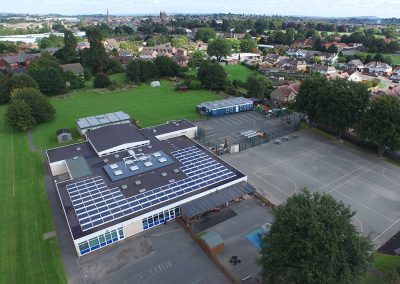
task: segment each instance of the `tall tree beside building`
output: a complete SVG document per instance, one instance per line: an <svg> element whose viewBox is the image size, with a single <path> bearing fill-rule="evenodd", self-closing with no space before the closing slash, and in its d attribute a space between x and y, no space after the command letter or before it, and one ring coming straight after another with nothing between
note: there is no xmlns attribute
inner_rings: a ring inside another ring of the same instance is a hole
<svg viewBox="0 0 400 284"><path fill-rule="evenodd" d="M285 203L274 209L274 221L269 232L263 239L262 243L261 256L258 262L262 269L261 278L267 283L307 283L311 284L328 283L355 283L360 276L364 275L372 259L371 255L373 248L371 240L361 235L352 223L352 217L356 214L341 202L336 201L331 195L317 192L311 194L305 191L289 197Z"/></svg>
<svg viewBox="0 0 400 284"><path fill-rule="evenodd" d="M209 42L207 52L209 56L214 56L218 59L216 60L219 61L224 57L229 56L232 52L232 46L225 38L219 37L210 43Z"/></svg>
<svg viewBox="0 0 400 284"><path fill-rule="evenodd" d="M261 98L259 99L270 98L270 93L274 90L274 86L272 82L264 76L257 76L256 73L250 75L247 79L246 83L247 95L248 97Z"/></svg>
<svg viewBox="0 0 400 284"><path fill-rule="evenodd" d="M178 76L180 71L180 67L175 60L169 57L165 56L159 56L153 61L156 66L158 70L160 76L171 77Z"/></svg>
<svg viewBox="0 0 400 284"><path fill-rule="evenodd" d="M257 49L257 45L256 41L250 38L251 39L244 39L240 41L240 48L241 52L253 52Z"/></svg>
<svg viewBox="0 0 400 284"><path fill-rule="evenodd" d="M378 146L378 154L382 155L386 149L396 151L400 149L400 99L389 95L385 95L373 99L363 115L359 124L358 129L359 133L362 138L374 143Z"/></svg>
<svg viewBox="0 0 400 284"><path fill-rule="evenodd" d="M106 51L102 43L103 37L102 31L96 26L91 26L85 29L88 40L90 44L90 48L81 51L81 62L85 67L89 67L94 73L103 72L107 72L106 68L108 59L109 59Z"/></svg>
<svg viewBox="0 0 400 284"><path fill-rule="evenodd" d="M60 94L65 93L66 89L66 84L64 80L63 70L59 66L58 62L54 57L49 54L42 54L41 58L36 60L32 61L28 68L27 73L32 78L38 83L40 91L47 96L52 96Z"/></svg>
<svg viewBox="0 0 400 284"><path fill-rule="evenodd" d="M53 54L55 57L60 60L61 64L66 64L79 62L79 57L76 51L77 43L77 41L75 37L71 31L65 30L64 33L64 47L59 50Z"/></svg>

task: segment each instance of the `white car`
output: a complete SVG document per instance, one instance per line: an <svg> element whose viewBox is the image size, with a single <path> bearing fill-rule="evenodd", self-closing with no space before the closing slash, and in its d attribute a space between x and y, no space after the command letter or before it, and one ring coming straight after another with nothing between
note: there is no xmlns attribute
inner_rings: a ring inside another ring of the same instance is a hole
<svg viewBox="0 0 400 284"><path fill-rule="evenodd" d="M278 145L282 143L281 140L277 139L278 140L274 140L273 144L278 144Z"/></svg>

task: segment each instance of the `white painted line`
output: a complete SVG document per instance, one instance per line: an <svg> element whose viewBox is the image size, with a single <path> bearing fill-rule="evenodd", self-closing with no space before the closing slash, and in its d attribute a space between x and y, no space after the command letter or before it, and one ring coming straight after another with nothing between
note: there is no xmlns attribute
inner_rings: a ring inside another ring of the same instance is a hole
<svg viewBox="0 0 400 284"><path fill-rule="evenodd" d="M360 232L363 233L363 225L361 221L360 221L358 217L354 216L353 217L360 225Z"/></svg>
<svg viewBox="0 0 400 284"><path fill-rule="evenodd" d="M388 177L386 175L384 172L385 170L389 170L397 174L398 176L399 174L392 170L381 166L382 168L381 172L383 177L391 183L395 185L400 186L400 183L398 183L394 181Z"/></svg>
<svg viewBox="0 0 400 284"><path fill-rule="evenodd" d="M333 190L337 193L352 201L369 210L392 222L396 222L394 220L371 208L356 200L352 198L351 198L344 194L336 190Z"/></svg>
<svg viewBox="0 0 400 284"><path fill-rule="evenodd" d="M373 240L374 242L378 239L389 230L396 224L399 222L400 222L400 219L397 220L386 229L379 235L374 239Z"/></svg>
<svg viewBox="0 0 400 284"><path fill-rule="evenodd" d="M225 116L224 119L225 120L226 120L233 124L233 125L237 125L241 124L236 121L232 119Z"/></svg>
<svg viewBox="0 0 400 284"><path fill-rule="evenodd" d="M321 185L325 185L325 184L313 177L307 174L302 171L301 171L290 165L289 166L290 168L305 176L306 177L307 177L313 180Z"/></svg>
<svg viewBox="0 0 400 284"><path fill-rule="evenodd" d="M229 125L230 126L234 126L234 125L221 118L219 120L224 123Z"/></svg>
<svg viewBox="0 0 400 284"><path fill-rule="evenodd" d="M252 174L259 178L268 184L281 192L287 196L289 197L292 196L287 193L282 189L274 185L265 179L261 176L257 175L254 171Z"/></svg>

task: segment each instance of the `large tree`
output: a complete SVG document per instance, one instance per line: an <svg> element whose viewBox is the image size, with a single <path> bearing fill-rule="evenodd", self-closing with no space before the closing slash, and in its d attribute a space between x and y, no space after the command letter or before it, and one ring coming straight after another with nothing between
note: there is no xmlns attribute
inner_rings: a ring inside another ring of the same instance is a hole
<svg viewBox="0 0 400 284"><path fill-rule="evenodd" d="M25 102L29 106L31 110L31 114L37 123L40 123L48 121L54 118L55 113L55 109L51 104L48 98L42 94L39 90L32 88L22 88L24 89L19 89L14 92L12 100L21 100Z"/></svg>
<svg viewBox="0 0 400 284"><path fill-rule="evenodd" d="M318 74L308 77L302 81L299 92L296 98L296 103L295 105L297 110L306 114L307 115L311 126L317 121L318 98L324 91L327 84L327 79Z"/></svg>
<svg viewBox="0 0 400 284"><path fill-rule="evenodd" d="M41 92L48 96L52 96L64 93L66 90L66 85L64 79L63 70L59 66L57 61L54 57L49 54L43 54L39 59L32 61L28 68L27 72L38 84Z"/></svg>
<svg viewBox="0 0 400 284"><path fill-rule="evenodd" d="M257 76L255 72L249 76L246 81L247 96L252 97L264 99L265 98L269 98L271 93L274 89L274 86L272 82L264 76Z"/></svg>
<svg viewBox="0 0 400 284"><path fill-rule="evenodd" d="M274 209L275 218L269 233L264 237L262 242L261 257L258 262L262 269L262 279L268 283L299 283L317 284L324 283L328 284L345 283L353 283L357 278L365 273L371 260L371 253L373 248L371 240L359 234L351 220L355 213L342 203L337 201L330 195L316 192L312 194L306 190L291 197L283 204Z"/></svg>
<svg viewBox="0 0 400 284"><path fill-rule="evenodd" d="M368 108L362 116L358 129L359 133L362 138L374 143L378 146L378 154L382 155L386 148L395 151L400 150L400 99L389 95L384 95L372 100Z"/></svg>
<svg viewBox="0 0 400 284"><path fill-rule="evenodd" d="M159 77L159 71L157 65L152 61L150 61L137 59L132 61L127 65L126 72L128 80L136 84L140 84L141 82L145 82L156 79ZM169 72L169 70L165 69L167 70L163 70ZM158 61L161 62L162 60Z"/></svg>
<svg viewBox="0 0 400 284"><path fill-rule="evenodd" d="M9 78L1 72L0 73L0 104L4 104L9 102L10 99L9 94L8 82Z"/></svg>
<svg viewBox="0 0 400 284"><path fill-rule="evenodd" d="M93 83L94 88L105 88L110 86L111 85L111 81L109 77L105 73L101 72L99 72L96 76Z"/></svg>
<svg viewBox="0 0 400 284"><path fill-rule="evenodd" d="M187 37L183 35L181 35L176 37L175 37L171 39L171 43L174 47L181 48L188 45L189 43L189 41Z"/></svg>
<svg viewBox="0 0 400 284"><path fill-rule="evenodd" d="M220 37L217 38L210 43L209 42L207 52L209 56L215 56L217 59L217 61L220 61L222 57L225 57L230 55L232 51L232 47L228 40L224 38Z"/></svg>
<svg viewBox="0 0 400 284"><path fill-rule="evenodd" d="M335 131L337 139L341 139L342 133L347 129L354 126L360 120L362 112L366 109L370 97L370 93L368 90L366 85L362 83L352 82L342 79L334 79L336 80L329 81L321 95L316 98L318 98L317 109L317 118L318 122L328 126L334 131Z"/></svg>
<svg viewBox="0 0 400 284"><path fill-rule="evenodd" d="M107 72L107 62L109 58L105 49L102 43L103 38L103 34L99 27L95 26L91 26L85 29L88 40L90 44L90 48L84 49L81 53L81 62L85 67L89 67L94 73L103 72Z"/></svg>
<svg viewBox="0 0 400 284"><path fill-rule="evenodd" d="M36 123L36 122L31 113L31 108L23 101L19 99L15 99L8 107L5 115L5 119L8 125L14 129L21 131L25 131L32 128Z"/></svg>
<svg viewBox="0 0 400 284"><path fill-rule="evenodd" d="M169 57L165 56L158 56L154 61L154 62L158 69L160 77L161 76L171 77L179 75L180 70L180 66L178 65L176 61Z"/></svg>
<svg viewBox="0 0 400 284"><path fill-rule="evenodd" d="M255 40L251 39L242 39L240 42L240 48L241 52L254 52L257 48L257 44Z"/></svg>
<svg viewBox="0 0 400 284"><path fill-rule="evenodd" d="M59 59L62 64L67 64L72 63L79 62L79 58L77 53L76 50L77 45L77 41L75 37L71 31L65 30L64 33L64 47L54 53L54 56L58 59Z"/></svg>
<svg viewBox="0 0 400 284"><path fill-rule="evenodd" d="M211 39L212 39L216 38L216 34L214 30L215 29L209 28L201 28L196 32L195 36L195 40L200 40L206 43Z"/></svg>
<svg viewBox="0 0 400 284"><path fill-rule="evenodd" d="M204 61L200 66L198 70L197 77L198 79L206 89L213 90L223 90L225 87L227 80L227 75L224 69L221 65L217 63L213 63L208 61Z"/></svg>

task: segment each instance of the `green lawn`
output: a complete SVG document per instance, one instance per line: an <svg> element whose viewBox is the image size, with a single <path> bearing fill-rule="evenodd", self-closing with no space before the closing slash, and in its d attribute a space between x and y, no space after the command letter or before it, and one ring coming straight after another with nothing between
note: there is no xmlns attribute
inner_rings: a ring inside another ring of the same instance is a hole
<svg viewBox="0 0 400 284"><path fill-rule="evenodd" d="M381 54L385 57L388 56L388 55L392 57L393 61L393 64L396 65L400 65L400 54L395 54L383 53ZM371 54L373 56L377 53L361 53L364 54Z"/></svg>
<svg viewBox="0 0 400 284"><path fill-rule="evenodd" d="M14 133L5 127L4 118L6 106L0 106L0 239L0 283L65 283L66 280L59 248L55 237L45 241L42 236L48 232L54 231L49 204L43 181L44 177L43 164L39 153L30 151L26 133ZM181 93L174 91L173 85L166 81L161 81L161 87L155 88L145 85L129 89L110 91L92 90L89 83L86 89L73 92L61 98L50 99L57 111L54 121L37 126L32 132L35 146L42 149L58 146L55 137L55 131L59 128L68 128L72 130L76 142L78 137L75 124L76 118L121 110L128 113L137 120L142 127L162 123L168 120L184 118L191 120L197 117L195 106L201 102L221 99L219 95L203 90L185 92ZM123 75L113 75L111 80L124 80Z"/></svg>
<svg viewBox="0 0 400 284"><path fill-rule="evenodd" d="M396 267L400 267L400 256L395 256L379 253L375 253L374 255L374 259L373 263L375 267L384 272L388 272L396 268Z"/></svg>
<svg viewBox="0 0 400 284"><path fill-rule="evenodd" d="M3 118L6 106L0 106L0 112L0 233L0 283L66 283L66 279L58 245L56 238L44 240L43 235L48 232L54 231L46 192L44 188L44 181L43 165L39 153L30 152L26 134L13 133L5 127Z"/></svg>
<svg viewBox="0 0 400 284"><path fill-rule="evenodd" d="M227 65L224 67L228 75L228 79L233 80L239 80L244 82L246 81L248 76L252 73L252 70L242 65L238 64L233 64L235 65Z"/></svg>

